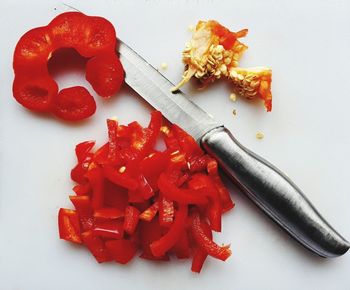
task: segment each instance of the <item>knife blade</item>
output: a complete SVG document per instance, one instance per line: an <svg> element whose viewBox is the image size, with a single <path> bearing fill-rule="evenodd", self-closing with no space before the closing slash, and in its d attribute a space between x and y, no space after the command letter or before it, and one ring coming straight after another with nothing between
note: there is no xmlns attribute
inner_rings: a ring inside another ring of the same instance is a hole
<svg viewBox="0 0 350 290"><path fill-rule="evenodd" d="M344 254L350 247L349 242L336 232L320 214L303 193L287 176L269 162L252 152L239 143L223 125L217 122L207 113L191 101L180 91L174 94L170 91L174 85L125 43L120 41L119 50L120 58L126 74L125 82L151 105L158 110L170 121L177 124L194 137L206 152L214 157L233 182L237 184L250 199L266 214L299 243L311 251L322 257L335 257Z"/></svg>

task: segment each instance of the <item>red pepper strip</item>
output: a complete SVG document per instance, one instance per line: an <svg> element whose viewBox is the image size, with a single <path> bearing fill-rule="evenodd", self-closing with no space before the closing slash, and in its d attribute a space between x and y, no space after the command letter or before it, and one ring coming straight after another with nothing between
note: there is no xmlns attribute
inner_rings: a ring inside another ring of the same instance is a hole
<svg viewBox="0 0 350 290"><path fill-rule="evenodd" d="M126 264L133 258L136 253L137 249L135 244L130 240L121 239L119 240L115 240L107 241L106 243L106 247L111 255L115 261L121 264Z"/></svg>
<svg viewBox="0 0 350 290"><path fill-rule="evenodd" d="M121 210L116 208L110 207L103 207L105 208L96 209L93 214L94 218L99 219L108 219L106 220L112 219L116 219L120 218L124 216L124 212Z"/></svg>
<svg viewBox="0 0 350 290"><path fill-rule="evenodd" d="M107 238L121 239L123 236L123 223L122 221L114 220L110 220L108 221L96 221L93 230L93 232L95 235Z"/></svg>
<svg viewBox="0 0 350 290"><path fill-rule="evenodd" d="M149 152L156 144L158 138L162 124L162 116L161 112L157 111L152 111L151 115L151 119L149 124L148 127L149 131L150 129L150 134L148 138L147 142L144 146L143 151L143 153Z"/></svg>
<svg viewBox="0 0 350 290"><path fill-rule="evenodd" d="M190 172L198 172L203 171L207 169L207 164L208 162L211 158L207 155L202 155L204 156L199 156L189 157L188 165Z"/></svg>
<svg viewBox="0 0 350 290"><path fill-rule="evenodd" d="M70 199L76 209L77 213L78 213L83 230L88 230L92 228L94 223L94 220L92 216L93 211L91 207L90 198L89 196L69 196Z"/></svg>
<svg viewBox="0 0 350 290"><path fill-rule="evenodd" d="M216 187L219 192L222 205L222 212L224 213L228 211L234 207L234 203L232 200L229 192L222 182L220 177L218 173L218 166L217 161L213 159L208 162L207 169L209 175L212 179Z"/></svg>
<svg viewBox="0 0 350 290"><path fill-rule="evenodd" d="M180 189L178 188L168 180L167 176L163 173L162 173L159 178L158 182L158 186L163 195L170 200L180 202L178 203L191 204L206 204L208 201L206 197L201 194L197 191L190 189Z"/></svg>
<svg viewBox="0 0 350 290"><path fill-rule="evenodd" d="M90 183L92 188L92 192L91 205L93 209L103 208L104 198L104 180L103 173L100 167L96 167L92 169L91 169L87 172L85 176L87 177Z"/></svg>
<svg viewBox="0 0 350 290"><path fill-rule="evenodd" d="M90 230L82 233L82 238L83 242L95 258L99 263L110 261L112 260L112 258L105 246L103 240L99 237L94 235L92 231Z"/></svg>
<svg viewBox="0 0 350 290"><path fill-rule="evenodd" d="M125 210L124 227L124 231L130 235L134 233L136 228L139 221L139 218L140 212L136 207L132 206L127 206Z"/></svg>
<svg viewBox="0 0 350 290"><path fill-rule="evenodd" d="M172 250L175 254L178 259L185 259L190 257L190 250L188 238L187 233L184 229L183 231L180 235L178 240L174 246L173 246Z"/></svg>
<svg viewBox="0 0 350 290"><path fill-rule="evenodd" d="M140 214L139 219L146 221L150 221L154 218L157 213L159 209L159 205L158 201L155 201L152 205Z"/></svg>
<svg viewBox="0 0 350 290"><path fill-rule="evenodd" d="M117 144L117 137L118 123L116 120L108 119L107 118L107 123L109 140L108 144L109 144L108 158L112 161L114 161L116 158Z"/></svg>
<svg viewBox="0 0 350 290"><path fill-rule="evenodd" d="M73 187L73 191L79 196L90 195L91 189L91 187L89 183L85 183L87 184L79 184Z"/></svg>
<svg viewBox="0 0 350 290"><path fill-rule="evenodd" d="M157 152L153 153L149 156L144 158L139 164L139 167L140 171L145 177L150 185L153 189L153 190L157 190L158 188L157 181L162 171L163 173L169 161L169 151L165 151L163 152Z"/></svg>
<svg viewBox="0 0 350 290"><path fill-rule="evenodd" d="M162 236L162 229L157 219L153 219L152 221L148 222L141 221L139 226L140 228L139 233L140 231L140 237L141 247L143 251L140 257L146 259L153 260L168 261L169 257L166 255L159 257L154 256L150 248L150 244L154 241L159 240Z"/></svg>
<svg viewBox="0 0 350 290"><path fill-rule="evenodd" d="M209 205L206 210L207 210L207 215L210 222L211 229L218 232L221 232L221 224L222 206L219 192L216 188L214 183L210 177L204 174L198 173L193 175L191 180L188 183L189 188L202 191L204 195L208 196L211 201Z"/></svg>
<svg viewBox="0 0 350 290"><path fill-rule="evenodd" d="M122 173L121 173L117 170L116 170L110 165L106 164L103 168L103 171L106 178L117 185L118 185L127 189L133 190L137 189L138 185L138 182L134 179L129 176L126 172Z"/></svg>
<svg viewBox="0 0 350 290"><path fill-rule="evenodd" d="M79 217L76 211L74 210L60 208L58 216L59 232L60 238L71 242L78 243L82 243L80 232Z"/></svg>
<svg viewBox="0 0 350 290"><path fill-rule="evenodd" d="M188 156L192 156L203 155L204 153L197 143L194 138L183 130L178 126L175 124L173 124L172 129L177 140L181 148L187 155Z"/></svg>
<svg viewBox="0 0 350 290"><path fill-rule="evenodd" d="M191 269L193 272L200 273L200 272L205 261L208 255L207 252L200 248L201 247L196 246L194 250L194 254L193 256ZM201 225L205 234L211 239L212 239L212 232L209 225L205 222L203 221L201 221Z"/></svg>
<svg viewBox="0 0 350 290"><path fill-rule="evenodd" d="M174 211L174 206L173 202L161 196L159 200L159 222L161 226L169 226L173 223Z"/></svg>
<svg viewBox="0 0 350 290"><path fill-rule="evenodd" d="M153 255L157 257L163 256L169 249L173 247L178 240L180 235L184 229L187 216L188 212L188 205L186 204L179 204L179 208L175 215L175 219L168 232L158 240L155 241L150 244L150 248L151 250Z"/></svg>
<svg viewBox="0 0 350 290"><path fill-rule="evenodd" d="M75 151L78 161L78 162L82 162L88 157L88 153L90 153L91 149L94 147L95 143L95 141L87 141L80 143L75 147Z"/></svg>
<svg viewBox="0 0 350 290"><path fill-rule="evenodd" d="M138 189L140 192L143 198L147 200L148 199L154 195L154 192L152 188L147 181L145 177L142 174L138 176L139 187Z"/></svg>
<svg viewBox="0 0 350 290"><path fill-rule="evenodd" d="M211 238L206 235L201 223L200 217L198 213L194 213L192 225L191 229L193 236L197 243L200 248L208 253L208 255L221 260L224 261L231 255L231 250L229 249L229 245L221 247L214 242L213 242Z"/></svg>
<svg viewBox="0 0 350 290"><path fill-rule="evenodd" d="M108 142L105 144L96 151L93 157L94 162L95 162L101 165L111 162L108 159L109 144Z"/></svg>

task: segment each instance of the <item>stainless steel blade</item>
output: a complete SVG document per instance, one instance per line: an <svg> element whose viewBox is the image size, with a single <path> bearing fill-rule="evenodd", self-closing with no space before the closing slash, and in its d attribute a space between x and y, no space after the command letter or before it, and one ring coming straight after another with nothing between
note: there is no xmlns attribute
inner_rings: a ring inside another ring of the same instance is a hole
<svg viewBox="0 0 350 290"><path fill-rule="evenodd" d="M123 42L119 40L120 42L119 51L122 64L126 73L125 82L131 87L156 109L160 111L170 121L177 124L198 140L206 133L211 130L220 126L212 117L195 104L188 99L182 92L172 93L171 89L174 85L132 49Z"/></svg>

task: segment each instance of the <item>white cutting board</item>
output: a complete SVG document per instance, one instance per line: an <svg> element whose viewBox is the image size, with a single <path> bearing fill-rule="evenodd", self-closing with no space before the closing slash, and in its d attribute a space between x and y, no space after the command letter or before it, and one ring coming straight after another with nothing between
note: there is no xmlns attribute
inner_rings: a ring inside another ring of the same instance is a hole
<svg viewBox="0 0 350 290"><path fill-rule="evenodd" d="M334 259L322 259L304 250L262 214L235 188L230 186L237 207L225 216L223 223L223 233L215 237L217 242L230 242L234 255L225 263L209 258L200 275L190 273L190 262L173 260L169 263L153 263L137 258L125 267L115 264L98 265L86 250L58 239L57 226L57 212L60 207L68 207L72 184L68 172L75 162L73 150L76 143L83 140L96 139L100 145L106 138L105 118L115 116L124 123L137 119L144 125L148 122L150 107L127 87L117 96L106 103L99 99L97 113L86 123L69 125L50 118L40 117L27 111L14 101L11 90L13 75L11 66L13 49L20 36L30 28L45 25L58 13L68 10L60 1L23 1L1 0L0 5L0 225L0 290L125 289L152 289L169 290L202 289L325 290L329 289L350 290L350 254ZM258 1L185 1L119 1L115 0L81 1L66 1L86 13L107 17L115 26L119 36L155 66L167 61L169 68L163 73L174 82L179 81L182 72L181 51L191 35L186 27L200 19L216 19L233 30L249 28L249 35L243 40L249 47L241 62L242 66L268 65L273 68L273 112L267 114L261 104L239 100L235 103L229 100L230 88L224 82L214 85L199 94L191 84L183 88L197 103L226 125L241 142L285 171L305 192L319 210L340 233L350 240L350 197L349 190L350 136L349 91L350 57L350 1ZM58 78L61 87L78 83L86 85L81 75L73 73ZM265 134L264 140L256 140L255 135L258 130ZM237 109L237 117L232 116L232 109Z"/></svg>

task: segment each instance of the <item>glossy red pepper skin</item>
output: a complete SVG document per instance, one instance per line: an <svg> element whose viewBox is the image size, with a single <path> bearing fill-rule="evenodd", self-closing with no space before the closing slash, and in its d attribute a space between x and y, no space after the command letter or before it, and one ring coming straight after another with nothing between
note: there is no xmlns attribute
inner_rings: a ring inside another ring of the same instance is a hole
<svg viewBox="0 0 350 290"><path fill-rule="evenodd" d="M127 206L125 210L124 227L124 231L130 235L132 235L135 231L139 221L139 218L140 212L136 207L132 206Z"/></svg>
<svg viewBox="0 0 350 290"><path fill-rule="evenodd" d="M167 147L162 153L155 149L162 123L160 112L154 112L148 127L144 128L137 122L132 122L127 126L119 125L116 120L111 119L107 120L108 134L108 142L94 152L92 147L96 144L92 141L82 142L75 147L78 164L72 171L72 178L79 183L73 189L77 195L70 198L77 211L68 215L68 229L75 229L75 223L79 228L76 232L76 242L80 238L99 262L114 260L122 264L128 263L134 256L138 248L142 249L141 258L159 261L169 261L169 254L173 254L179 259L192 258L192 271L199 273L208 255L225 261L231 253L228 246L219 247L212 239L212 231L221 231L221 215L232 207L233 203L220 178L216 161L202 151L192 138L179 128L162 129ZM65 235L63 230L63 236L72 241L72 235ZM83 232L80 236L80 227Z"/></svg>
<svg viewBox="0 0 350 290"><path fill-rule="evenodd" d="M122 264L126 264L133 258L136 253L137 249L135 244L130 240L122 239L118 240L114 240L108 241L106 243L106 247L108 250L110 254L116 262Z"/></svg>
<svg viewBox="0 0 350 290"><path fill-rule="evenodd" d="M75 243L82 243L80 230L79 217L76 211L74 210L60 208L58 216L59 232L60 238Z"/></svg>
<svg viewBox="0 0 350 290"><path fill-rule="evenodd" d="M157 257L161 257L162 256L175 245L177 241L179 236L180 236L184 229L188 211L188 205L186 204L179 204L179 208L175 215L175 220L171 226L168 232L158 240L155 241L151 243L150 248L153 255Z"/></svg>
<svg viewBox="0 0 350 290"><path fill-rule="evenodd" d="M207 236L202 226L199 214L195 213L193 217L192 227L191 228L193 236L197 243L199 247L203 250L207 252L207 254L213 257L221 260L224 261L231 255L231 251L228 246L222 246L222 247L213 242L211 238Z"/></svg>
<svg viewBox="0 0 350 290"><path fill-rule="evenodd" d="M101 263L110 261L113 259L111 255L107 249L102 239L98 236L94 235L94 234L90 229L89 231L83 232L81 236L82 236L82 240L85 245L93 255L97 261L97 262Z"/></svg>
<svg viewBox="0 0 350 290"><path fill-rule="evenodd" d="M52 113L62 119L70 121L78 121L90 117L96 110L96 104L94 99L86 89L78 86L68 88L58 91L57 83L52 78L47 69L48 62L55 51L61 48L74 48L81 56L89 58L86 68L86 78L98 94L104 97L114 95L120 88L124 79L124 71L115 51L117 40L115 30L112 24L104 18L88 16L78 12L67 12L59 15L50 22L47 26L35 28L24 34L17 43L14 53L13 62L13 67L15 74L15 79L13 85L13 95L20 104L32 111Z"/></svg>

